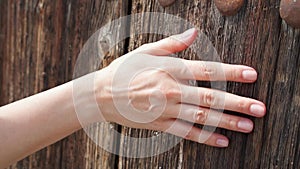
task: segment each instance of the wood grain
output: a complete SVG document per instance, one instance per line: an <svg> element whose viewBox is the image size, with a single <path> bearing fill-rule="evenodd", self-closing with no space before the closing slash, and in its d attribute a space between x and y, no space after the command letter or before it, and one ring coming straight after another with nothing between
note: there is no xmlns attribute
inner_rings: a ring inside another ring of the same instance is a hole
<svg viewBox="0 0 300 169"><path fill-rule="evenodd" d="M145 12L165 12L179 16L191 22L206 34L216 48L223 62L237 64L245 64L253 67L257 69L259 73L259 80L254 84L250 84L228 83L228 91L237 94L244 96L251 97L264 101L267 105L268 113L266 117L262 119L253 119L255 123L255 129L253 133L249 134L244 134L222 130L216 131L226 135L230 138L231 144L229 148L225 149L218 149L187 141L170 151L161 155L141 160L122 158L119 163L119 167L128 168L237 168L299 168L299 123L299 95L294 91L299 91L299 66L300 32L289 27L279 18L279 1L248 1L239 14L232 17L222 17L211 1L178 0L175 4L169 7L165 8L160 7L156 1L146 0L135 0L132 6L132 13ZM129 47L131 50L139 46L144 43L158 40L163 37L155 35L140 35L132 38ZM142 130L124 129L123 134L149 136L149 131ZM153 23L139 27L137 22L132 23L134 30L154 26ZM179 57L188 58L191 52L182 52ZM166 162L165 156L167 156L173 159L172 163ZM162 24L157 25L163 29L166 29ZM182 148L182 158L178 157ZM132 151L139 148L137 144ZM147 24L147 18L142 18L145 22ZM150 160L151 166L147 165ZM235 114L233 111L228 113Z"/></svg>
<svg viewBox="0 0 300 169"><path fill-rule="evenodd" d="M112 20L128 14L135 14L141 12L162 12L178 16L192 23L207 35L219 54L222 61L228 63L249 65L257 69L259 73L259 80L254 84L228 83L227 88L228 92L258 99L266 103L268 111L266 117L259 119L252 118L255 124L254 132L250 134L244 134L218 129L217 132L227 135L230 139L230 148L222 149L214 148L188 141L183 141L167 152L153 157L139 159L121 157L108 153L92 142L83 131L79 131L57 143L38 152L11 166L10 169L19 168L50 168L64 169L75 168L191 168L228 168L232 169L245 168L300 168L300 85L300 31L290 27L279 17L279 6L280 0L248 0L239 13L232 17L225 17L220 14L211 0L176 0L175 4L165 8L161 7L156 0L144 0L120 1L116 0L60 1L41 0L33 1L17 1L5 0L0 2L0 41L0 85L0 104L3 105L61 84L72 79L73 69L80 50L88 38L99 28ZM102 64L106 66L114 59L146 43L161 39L165 36L153 34L134 35L117 45L110 51ZM152 29L151 26L158 26L158 30L172 30L167 25L160 21L153 23L132 21L125 25L120 25L119 32L129 31L133 33L142 29ZM135 137L151 137L155 131L140 130L113 126L123 134ZM120 151L138 151L142 146L139 142L128 148L124 147L125 138L110 138L120 144ZM97 129L100 133L99 137L105 137L110 126L102 123ZM177 55L182 58L195 59L194 55L190 49ZM176 30L180 33L186 29L185 24ZM155 148L150 142L146 147ZM147 17L139 19L147 21ZM159 140L160 144L167 140ZM225 113L236 114L232 112Z"/></svg>
<svg viewBox="0 0 300 169"><path fill-rule="evenodd" d="M48 0L30 1L1 1L1 33L0 31L1 45L1 105L3 105L28 96L53 87L68 81L72 79L73 70L78 55L82 47L86 41L95 31L115 18L126 15L127 11L128 2L115 0L107 1L52 1ZM9 168L22 168L26 169L41 168L45 169L62 168L114 168L115 164L115 156L106 152L93 143L86 135L83 131L78 131L72 135L36 153L13 165ZM115 58L124 54L124 42L121 42L119 45L111 50L111 55L104 61L109 62ZM103 125L104 129L108 125ZM99 133L103 130L99 128Z"/></svg>

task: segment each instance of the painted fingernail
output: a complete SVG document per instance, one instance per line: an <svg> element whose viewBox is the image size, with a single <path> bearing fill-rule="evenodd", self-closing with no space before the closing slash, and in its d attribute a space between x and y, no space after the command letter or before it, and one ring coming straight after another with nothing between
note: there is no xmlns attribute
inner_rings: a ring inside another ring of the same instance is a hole
<svg viewBox="0 0 300 169"><path fill-rule="evenodd" d="M243 79L251 81L253 81L257 79L257 72L253 70L244 70L242 73L242 75Z"/></svg>
<svg viewBox="0 0 300 169"><path fill-rule="evenodd" d="M177 39L185 41L187 40L191 38L191 37L194 33L195 32L195 28L192 28L184 32L183 33L178 35L179 36L175 36L175 38L179 38Z"/></svg>
<svg viewBox="0 0 300 169"><path fill-rule="evenodd" d="M253 125L250 121L242 120L238 122L237 127L240 129L248 131L252 131L253 129Z"/></svg>
<svg viewBox="0 0 300 169"><path fill-rule="evenodd" d="M228 143L229 144L228 140L221 138L219 139L217 139L216 144L222 147L228 147Z"/></svg>
<svg viewBox="0 0 300 169"><path fill-rule="evenodd" d="M264 115L265 111L265 109L262 105L258 104L252 104L250 107L250 112L255 115L260 116Z"/></svg>

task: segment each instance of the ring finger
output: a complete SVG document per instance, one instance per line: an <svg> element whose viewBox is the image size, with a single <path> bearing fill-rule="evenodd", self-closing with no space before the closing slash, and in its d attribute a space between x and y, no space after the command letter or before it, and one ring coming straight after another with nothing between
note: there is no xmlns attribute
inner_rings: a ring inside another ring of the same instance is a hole
<svg viewBox="0 0 300 169"><path fill-rule="evenodd" d="M227 114L210 109L201 107L199 107L192 105L182 104L178 104L177 108L177 112L179 109L179 115L178 113L173 113L176 116L176 114L177 114L177 117L173 117L173 118L177 118L194 123L205 125L214 126L230 130L242 132L247 133L251 132L253 129L253 122L249 119L237 116Z"/></svg>

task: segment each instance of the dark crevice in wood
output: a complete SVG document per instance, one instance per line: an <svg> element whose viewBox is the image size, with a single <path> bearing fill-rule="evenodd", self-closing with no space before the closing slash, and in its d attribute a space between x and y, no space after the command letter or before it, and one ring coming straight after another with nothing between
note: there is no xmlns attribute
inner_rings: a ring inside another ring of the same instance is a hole
<svg viewBox="0 0 300 169"><path fill-rule="evenodd" d="M296 144L295 151L295 155L293 160L294 164L294 166L300 166L300 152L299 154L300 150L300 144ZM295 133L299 133L297 135L297 140L295 141L299 143L300 141L300 133L299 135L300 131L300 127L298 125L298 130L296 131L299 131Z"/></svg>
<svg viewBox="0 0 300 169"><path fill-rule="evenodd" d="M123 48L124 49L124 53L122 54L125 54L129 52L130 42L130 37L127 37L125 40ZM126 35L129 35L131 30L131 17L126 17L129 19L126 24ZM114 165L114 169L118 169L119 167L119 162L122 157L116 154L115 157ZM127 11L127 15L131 15L132 13L132 0L128 0ZM123 150L120 150L120 146L122 139L121 141L121 137L119 137L114 139L118 139L117 143L116 144L116 150L119 152ZM117 129L116 129L118 133L122 133L122 127L121 125L117 125Z"/></svg>
<svg viewBox="0 0 300 169"><path fill-rule="evenodd" d="M124 48L124 54L128 53L129 51L130 41L130 37L129 37L125 39ZM128 17L129 20L128 21L126 27L126 34L130 34L131 26L131 17ZM128 8L127 15L131 15L132 4L132 0L129 0L128 3Z"/></svg>

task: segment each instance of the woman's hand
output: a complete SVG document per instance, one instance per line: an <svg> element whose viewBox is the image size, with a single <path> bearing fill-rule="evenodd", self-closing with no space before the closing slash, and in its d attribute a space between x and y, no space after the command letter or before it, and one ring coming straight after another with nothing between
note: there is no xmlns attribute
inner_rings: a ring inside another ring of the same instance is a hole
<svg viewBox="0 0 300 169"><path fill-rule="evenodd" d="M192 44L197 35L196 29L191 29L182 34L170 37L157 42L144 45L132 52L116 60L106 68L99 71L96 81L96 98L102 114L106 121L113 122L130 127L163 131L197 142L206 144L211 146L224 147L228 147L228 139L222 135L214 133L207 139L200 135L207 132L197 127L193 126L193 123L215 126L235 131L247 133L253 131L253 123L250 119L218 112L217 109L223 109L237 112L257 117L261 117L265 115L266 110L265 105L261 102L253 99L242 97L222 91L189 85L189 80L210 81L231 81L249 83L256 81L257 77L256 71L251 67L210 62L185 60L172 57L165 57L185 49Z"/></svg>
<svg viewBox="0 0 300 169"><path fill-rule="evenodd" d="M258 117L264 116L266 109L263 103L249 98L245 98L221 91L188 85L190 80L209 81L221 81L254 82L257 78L257 74L253 68L245 66L198 61L192 61L169 57L165 57L177 52L182 51L192 44L198 34L194 28L182 34L170 37L154 43L144 45L136 50L116 60L104 69L84 76L67 83L1 107L0 108L0 168L4 168L22 158L67 136L88 124L101 121L115 122L130 127L164 131L187 139L212 146L223 147L228 146L228 139L222 135L205 131L192 125L195 123L224 128L231 130L248 133L252 131L253 127L252 121L246 118L221 113L216 110L224 109Z"/></svg>

